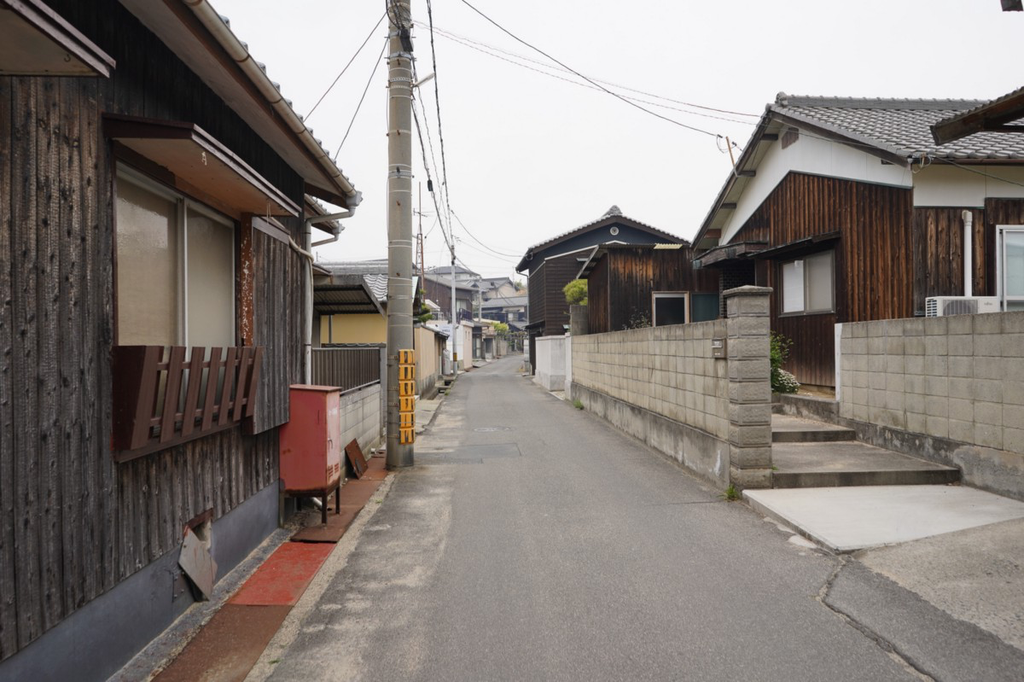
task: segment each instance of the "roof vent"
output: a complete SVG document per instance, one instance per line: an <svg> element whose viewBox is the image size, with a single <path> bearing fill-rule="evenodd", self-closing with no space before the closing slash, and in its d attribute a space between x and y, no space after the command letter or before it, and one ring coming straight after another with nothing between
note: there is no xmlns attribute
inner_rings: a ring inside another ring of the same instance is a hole
<svg viewBox="0 0 1024 682"><path fill-rule="evenodd" d="M617 205L612 205L604 215L602 218L606 218L616 216L621 216L623 215L620 209Z"/></svg>

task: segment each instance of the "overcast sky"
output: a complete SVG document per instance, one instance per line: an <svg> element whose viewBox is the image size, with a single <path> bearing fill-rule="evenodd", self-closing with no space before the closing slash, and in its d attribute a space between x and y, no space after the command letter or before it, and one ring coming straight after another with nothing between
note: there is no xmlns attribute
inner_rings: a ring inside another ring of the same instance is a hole
<svg viewBox="0 0 1024 682"><path fill-rule="evenodd" d="M794 0L774 3L763 0L516 0L470 0L472 4L518 37L618 93L644 100L642 106L703 133L664 121L592 87L576 85L581 80L500 31L459 0L432 0L436 70L450 206L466 227L453 219L458 260L484 276L514 276L514 266L529 246L599 218L614 204L630 217L685 238L693 238L731 167L724 137L744 146L758 117L777 94L988 99L1024 85L1020 54L1024 13L1002 13L999 0ZM332 155L353 123L337 162L365 197L337 244L317 249L320 260L358 260L386 257L386 65L382 63L368 80L386 42L386 22L373 29L385 10L383 0L211 0L293 103L298 114L306 116L369 34L370 41L307 121ZM423 183L427 266L448 264L448 254L427 189L418 143L414 147L416 182ZM413 0L414 45L420 77L433 72L426 0ZM433 81L419 88L438 166L442 162ZM371 84L357 117L352 118L367 81Z"/></svg>

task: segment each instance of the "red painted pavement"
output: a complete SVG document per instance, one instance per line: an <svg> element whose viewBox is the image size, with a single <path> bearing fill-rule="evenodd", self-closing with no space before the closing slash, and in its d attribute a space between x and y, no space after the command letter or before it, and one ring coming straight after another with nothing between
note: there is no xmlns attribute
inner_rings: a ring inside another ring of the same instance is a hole
<svg viewBox="0 0 1024 682"><path fill-rule="evenodd" d="M330 553L334 548L334 544L318 543L286 542L277 549L255 572L229 603L241 605L294 605L300 597Z"/></svg>

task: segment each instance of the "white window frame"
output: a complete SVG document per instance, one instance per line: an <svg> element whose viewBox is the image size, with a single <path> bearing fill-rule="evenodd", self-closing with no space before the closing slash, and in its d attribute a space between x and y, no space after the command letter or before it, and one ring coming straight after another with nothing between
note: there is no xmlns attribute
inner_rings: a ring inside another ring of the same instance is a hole
<svg viewBox="0 0 1024 682"><path fill-rule="evenodd" d="M118 182L127 182L176 203L176 232L178 253L177 306L176 315L178 322L179 336L173 345L190 346L188 324L188 262L187 253L188 243L187 214L190 209L228 228L231 233L233 255L230 265L232 282L236 281L236 262L238 246L236 224L234 220L174 190L133 168L122 163L116 163L116 176ZM237 342L237 292L232 290L230 316L234 321L236 339L232 340L232 345Z"/></svg>
<svg viewBox="0 0 1024 682"><path fill-rule="evenodd" d="M685 324L690 323L691 315L691 309L690 292L670 291L652 291L651 320L652 327L657 326L657 317L656 313L657 301L660 298L668 299L673 298L684 298L686 306L685 311Z"/></svg>
<svg viewBox="0 0 1024 682"><path fill-rule="evenodd" d="M1006 292L1006 279L1007 273L1006 260L1005 237L1007 233L1015 233L1024 234L1024 225L997 225L996 242L996 293L999 299L1000 307L1003 311L1009 310L1007 306L1008 301L1024 304L1024 296L1009 296Z"/></svg>
<svg viewBox="0 0 1024 682"><path fill-rule="evenodd" d="M835 280L836 276L835 259L835 249L830 249L807 254L798 258L793 258L778 262L778 279L780 295L778 299L778 308L780 317L826 314L834 314L836 309L836 301ZM807 291L809 284L806 267L802 268L803 290L803 301L801 310L784 311L785 301L785 287L783 283L783 268L787 265L826 254L829 256L831 279L831 306L826 309L819 309L807 310L808 295Z"/></svg>

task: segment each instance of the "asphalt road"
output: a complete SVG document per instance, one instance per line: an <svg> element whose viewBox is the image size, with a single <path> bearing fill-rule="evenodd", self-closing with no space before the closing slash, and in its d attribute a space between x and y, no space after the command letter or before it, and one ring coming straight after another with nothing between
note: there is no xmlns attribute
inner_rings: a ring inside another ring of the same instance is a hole
<svg viewBox="0 0 1024 682"><path fill-rule="evenodd" d="M335 553L320 584L297 607L251 679L294 680L774 680L920 680L920 669L939 679L959 679L956 669L931 668L926 645L907 658L878 631L897 621L903 636L919 644L933 639L949 653L950 641L939 636L951 621L945 614L913 611L929 608L912 594L861 566L811 549L738 502L729 502L673 463L594 416L561 401L518 374L522 357L513 356L461 376L416 448L416 466L399 472L386 495ZM990 675L975 668L972 679L1004 679L1000 667ZM1007 675L1023 669L1007 658ZM1001 655L995 645L985 656ZM882 624L865 625L872 616Z"/></svg>

